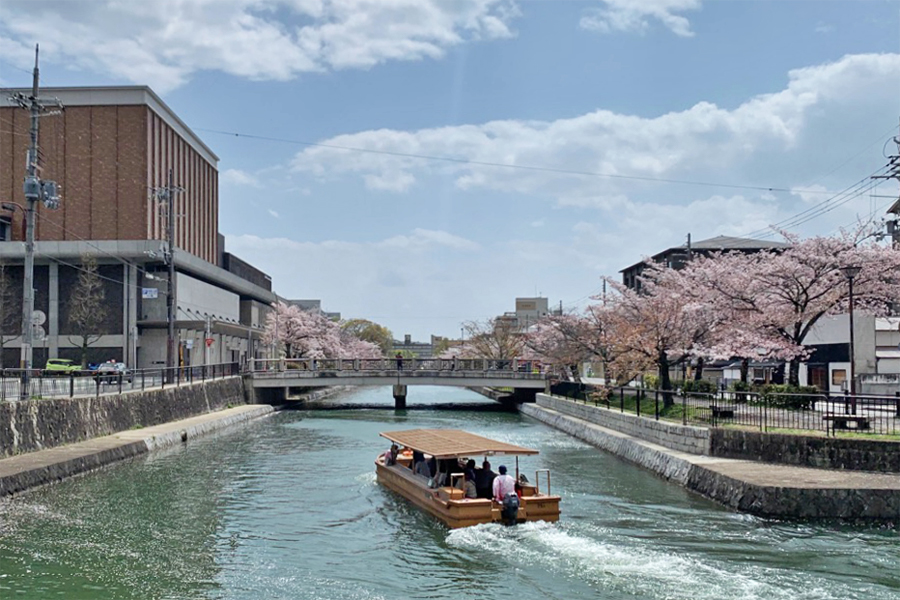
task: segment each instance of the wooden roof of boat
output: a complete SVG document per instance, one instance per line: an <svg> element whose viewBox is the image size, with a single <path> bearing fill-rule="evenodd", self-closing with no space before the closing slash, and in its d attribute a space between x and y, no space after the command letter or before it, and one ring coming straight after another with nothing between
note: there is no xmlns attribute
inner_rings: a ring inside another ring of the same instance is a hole
<svg viewBox="0 0 900 600"><path fill-rule="evenodd" d="M428 454L440 459L445 458L498 455L529 455L538 454L537 450L527 448L494 440L456 429L415 429L403 431L383 432L380 435L402 446Z"/></svg>

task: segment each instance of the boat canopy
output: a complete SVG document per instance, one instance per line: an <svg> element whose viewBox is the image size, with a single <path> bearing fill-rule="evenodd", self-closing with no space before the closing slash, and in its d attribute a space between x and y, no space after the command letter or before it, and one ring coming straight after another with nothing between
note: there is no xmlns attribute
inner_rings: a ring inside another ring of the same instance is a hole
<svg viewBox="0 0 900 600"><path fill-rule="evenodd" d="M539 454L536 450L497 441L456 429L413 429L403 431L383 432L379 435L399 445L431 455L439 459L478 456L505 455L532 455Z"/></svg>

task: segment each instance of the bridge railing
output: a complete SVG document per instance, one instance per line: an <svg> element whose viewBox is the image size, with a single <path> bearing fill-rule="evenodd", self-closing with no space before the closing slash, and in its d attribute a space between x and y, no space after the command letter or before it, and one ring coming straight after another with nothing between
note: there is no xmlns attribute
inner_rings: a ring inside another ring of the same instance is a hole
<svg viewBox="0 0 900 600"><path fill-rule="evenodd" d="M514 359L506 360L472 359L449 359L426 357L425 358L331 359L253 359L249 365L250 371L261 376L267 373L281 375L314 376L324 373L350 376L357 375L389 375L423 373L451 376L455 374L477 374L483 377L488 376L544 379L548 367L536 361Z"/></svg>

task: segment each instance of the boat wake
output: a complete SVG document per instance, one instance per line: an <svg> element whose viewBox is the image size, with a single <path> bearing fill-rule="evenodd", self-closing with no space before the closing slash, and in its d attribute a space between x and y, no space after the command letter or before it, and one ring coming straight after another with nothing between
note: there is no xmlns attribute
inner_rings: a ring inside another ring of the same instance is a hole
<svg viewBox="0 0 900 600"><path fill-rule="evenodd" d="M809 574L750 564L738 566L719 562L709 557L670 553L664 548L653 548L648 541L625 538L605 541L589 537L570 524L534 522L507 528L498 524L481 525L450 531L446 543L457 548L487 554L493 562L507 562L511 568L548 570L556 575L581 581L593 588L628 597L650 597L674 600L845 600L859 598L887 600L891 595L879 595L878 590L835 589L834 582Z"/></svg>

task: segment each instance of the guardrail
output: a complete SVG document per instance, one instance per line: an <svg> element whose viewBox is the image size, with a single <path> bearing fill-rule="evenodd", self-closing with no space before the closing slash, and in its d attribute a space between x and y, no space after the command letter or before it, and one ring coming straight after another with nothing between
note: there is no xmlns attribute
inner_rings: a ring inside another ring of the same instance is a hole
<svg viewBox="0 0 900 600"><path fill-rule="evenodd" d="M341 372L349 374L359 372L381 373L391 371L394 375L398 372L430 371L437 372L475 372L482 374L488 372L492 374L500 373L543 376L547 371L548 366L536 361L519 360L457 359L425 358L380 358L376 359L256 359L249 362L249 370L254 373L288 372L295 371L312 373L329 372Z"/></svg>
<svg viewBox="0 0 900 600"><path fill-rule="evenodd" d="M849 432L889 435L900 435L900 396L846 394L837 396L817 393L786 394L782 393L734 392L729 391L712 393L666 391L629 387L597 388L582 384L557 385L551 386L551 393L614 410L633 413L642 417L680 421L684 424L696 424L714 427L735 426L758 429L762 431L822 431L828 436Z"/></svg>
<svg viewBox="0 0 900 600"><path fill-rule="evenodd" d="M127 370L122 372L77 371L66 373L56 373L32 369L28 381L28 394L22 394L22 383L24 371L20 369L0 369L0 401L16 401L25 398L33 399L96 396L108 394L117 394L128 391L180 386L198 381L218 379L241 374L238 363L223 363L203 366Z"/></svg>

